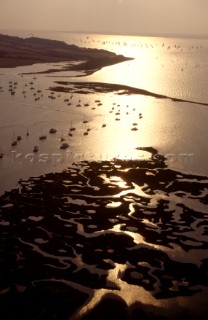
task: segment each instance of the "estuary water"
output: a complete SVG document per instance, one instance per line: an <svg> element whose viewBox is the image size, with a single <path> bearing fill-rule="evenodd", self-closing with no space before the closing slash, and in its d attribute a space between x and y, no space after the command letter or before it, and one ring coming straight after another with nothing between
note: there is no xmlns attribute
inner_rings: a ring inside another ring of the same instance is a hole
<svg viewBox="0 0 208 320"><path fill-rule="evenodd" d="M11 31L1 30L2 33L16 35L22 37L27 37L34 36L63 41L69 44L74 44L83 47L102 49L108 50L135 59L124 63L116 65L110 68L106 68L90 77L90 81L110 81L114 83L119 83L147 90L153 92L173 97L200 102L207 102L208 98L207 86L208 76L207 70L208 70L208 38L172 38L150 37L85 34L74 34L66 32L16 31Z"/></svg>
<svg viewBox="0 0 208 320"><path fill-rule="evenodd" d="M66 63L44 64L0 70L0 196L0 226L2 230L0 257L1 272L0 291L0 309L13 319L38 319L59 317L63 319L98 319L104 313L107 319L112 312L115 319L161 318L168 319L207 319L207 307L208 261L207 257L208 239L207 227L208 207L208 161L208 92L207 88L208 72L208 39L194 39L100 35L59 32L41 32L2 30L3 33L25 37L33 36L59 40L85 47L105 49L134 59L105 68L87 76L82 72L63 71L46 74L36 72L61 67ZM122 92L109 84L123 85L148 91L149 95ZM161 98L152 97L151 93L161 94ZM67 143L67 149L62 148L62 142ZM38 138L43 135L47 136L42 141ZM55 90L58 83L62 90Z"/></svg>
<svg viewBox="0 0 208 320"><path fill-rule="evenodd" d="M58 122L59 131L64 135L70 124L85 119L94 121L95 130L91 132L91 136L83 139L81 131L70 144L74 154L82 154L99 159L110 159L116 156L127 158L135 156L134 148L151 146L156 148L161 153L166 155L171 167L185 171L195 173L208 174L207 158L208 154L207 126L208 114L208 106L196 103L208 103L208 92L207 88L208 76L208 39L141 37L85 34L73 34L65 32L17 31L0 30L2 33L26 37L33 36L59 40L85 47L104 49L133 58L129 61L104 68L88 76L77 77L78 73L67 72L57 73L53 75L38 75L34 81L34 75L26 75L22 78L21 73L34 72L46 69L50 66L38 65L8 69L1 69L0 76L1 96L0 139L0 147L7 156L7 161L1 161L2 170L3 174L10 173L12 167L15 172L11 177L13 181L31 171L31 167L25 159L26 155L32 148L35 143L34 132L39 134L42 129L47 131ZM112 92L104 95L99 93L86 95L73 94L77 103L82 98L84 104L94 105L96 100L102 99L102 105L98 114L86 108L73 109L65 106L67 104L62 100L67 99L66 94L60 94L60 99L54 100L48 99L48 90L55 82L60 80L69 81L96 82L125 85L170 97L189 101L194 103L178 102L168 99L158 99L141 95L116 95ZM46 167L42 161L40 167L36 165L32 170L36 174L52 170L61 170L66 167L68 162L68 157L66 162L59 162L55 169L50 160ZM17 148L11 150L10 145L14 135L24 135L29 126L33 137L25 141ZM139 113L143 113L143 118L139 125L139 130L132 135L129 128L133 122L137 122ZM58 138L46 141L43 152L51 154ZM8 84L13 81L19 83L15 96L11 96ZM98 130L98 121L110 124L104 134ZM35 101L33 89L37 91L46 90L41 100ZM18 150L23 153L24 165L17 156ZM116 117L115 113L120 113L121 119L115 121ZM7 177L2 185L7 184L11 180ZM21 94L28 88L27 95ZM35 82L34 86L28 83ZM128 113L127 106L131 109ZM115 114L115 120L111 115ZM114 110L109 110L114 106ZM32 144L29 149L28 144Z"/></svg>

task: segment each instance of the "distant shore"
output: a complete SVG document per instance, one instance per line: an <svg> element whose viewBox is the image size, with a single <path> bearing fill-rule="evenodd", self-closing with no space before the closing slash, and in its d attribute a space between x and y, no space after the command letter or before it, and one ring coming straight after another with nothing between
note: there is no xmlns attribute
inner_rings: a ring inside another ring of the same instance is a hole
<svg viewBox="0 0 208 320"><path fill-rule="evenodd" d="M106 50L93 49L89 48L82 48L75 45L69 45L64 42L55 40L51 40L33 37L27 38L25 39L13 36L4 35L0 34L0 68L12 68L14 67L31 65L39 63L46 63L80 61L82 62L80 64L67 66L64 70L84 70L87 74L92 73L106 66L130 60L133 58L125 57Z"/></svg>

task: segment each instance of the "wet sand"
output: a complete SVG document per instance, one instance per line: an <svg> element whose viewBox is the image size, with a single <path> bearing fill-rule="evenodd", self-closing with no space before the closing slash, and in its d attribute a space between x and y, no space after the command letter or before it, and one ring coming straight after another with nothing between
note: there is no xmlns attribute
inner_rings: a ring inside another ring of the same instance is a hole
<svg viewBox="0 0 208 320"><path fill-rule="evenodd" d="M138 149L149 154L149 160L131 161L114 160L99 162L83 162L76 164L61 173L53 173L20 181L20 187L4 194L0 199L0 210L2 235L0 256L1 268L0 304L9 318L33 319L37 318L92 319L110 317L119 318L123 309L121 319L159 319L164 315L164 319L206 319L206 309L208 276L207 271L208 264L207 253L208 245L207 222L207 212L208 198L205 191L208 181L207 177L190 175L170 170L165 163L165 158L152 148ZM200 206L199 212L194 205L196 200ZM105 308L112 304L112 312ZM133 297L128 292L134 292ZM105 317L100 316L104 311Z"/></svg>

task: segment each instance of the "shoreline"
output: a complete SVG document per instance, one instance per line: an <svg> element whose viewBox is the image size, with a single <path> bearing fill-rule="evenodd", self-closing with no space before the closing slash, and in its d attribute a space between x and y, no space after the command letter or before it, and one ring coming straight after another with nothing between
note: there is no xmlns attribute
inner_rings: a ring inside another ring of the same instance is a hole
<svg viewBox="0 0 208 320"><path fill-rule="evenodd" d="M51 72L66 71L70 71L68 70L77 71L84 70L92 73L104 67L133 59L133 58L124 57L123 55L118 55L112 52L105 50L86 48L79 47L75 45L69 45L62 41L44 39L35 37L25 38L24 39L19 37L4 35L0 34L0 68L12 68L22 66L27 66L39 63L47 63L79 61L82 62L77 65L69 66L65 68L54 70ZM41 72L46 74L47 72Z"/></svg>

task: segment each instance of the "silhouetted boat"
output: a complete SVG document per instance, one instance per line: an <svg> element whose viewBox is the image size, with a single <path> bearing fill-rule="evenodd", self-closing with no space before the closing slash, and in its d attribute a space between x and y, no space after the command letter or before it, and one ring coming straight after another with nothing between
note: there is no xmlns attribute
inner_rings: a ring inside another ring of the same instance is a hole
<svg viewBox="0 0 208 320"><path fill-rule="evenodd" d="M4 155L3 151L2 153L2 149L1 147L0 154L0 159L2 159Z"/></svg>
<svg viewBox="0 0 208 320"><path fill-rule="evenodd" d="M47 136L42 134L42 125L41 128L41 135L39 136L39 140L44 140L48 137Z"/></svg>
<svg viewBox="0 0 208 320"><path fill-rule="evenodd" d="M52 134L57 132L58 131L54 128L51 128L49 131L49 133L53 133Z"/></svg>
<svg viewBox="0 0 208 320"><path fill-rule="evenodd" d="M34 154L36 151L37 153L39 149L38 146L34 146L33 150Z"/></svg>
<svg viewBox="0 0 208 320"><path fill-rule="evenodd" d="M17 145L17 141L15 139L11 144L11 146L16 146Z"/></svg>
<svg viewBox="0 0 208 320"><path fill-rule="evenodd" d="M17 144L17 140L15 140L15 132L13 132L13 140L11 144L11 146L16 146Z"/></svg>
<svg viewBox="0 0 208 320"><path fill-rule="evenodd" d="M45 135L41 135L39 138L39 140L44 140L48 137Z"/></svg>
<svg viewBox="0 0 208 320"><path fill-rule="evenodd" d="M60 149L65 149L69 147L68 143L63 143L60 147Z"/></svg>
<svg viewBox="0 0 208 320"><path fill-rule="evenodd" d="M71 123L71 128L68 130L73 131L77 130L76 129L75 127L72 127L72 120Z"/></svg>

